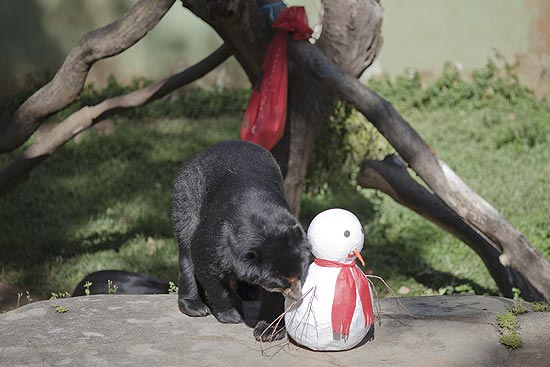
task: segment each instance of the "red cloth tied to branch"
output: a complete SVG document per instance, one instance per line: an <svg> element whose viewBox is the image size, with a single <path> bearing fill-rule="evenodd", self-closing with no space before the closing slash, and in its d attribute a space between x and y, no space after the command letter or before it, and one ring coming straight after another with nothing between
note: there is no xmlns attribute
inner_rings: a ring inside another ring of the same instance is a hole
<svg viewBox="0 0 550 367"><path fill-rule="evenodd" d="M331 319L333 331L344 336L349 335L350 327L355 310L357 292L361 301L365 323L366 327L372 325L374 321L374 315L369 284L367 278L355 263L345 264L333 261L315 258L314 261L318 266L325 267L336 267L341 268L335 284L335 292L333 302Z"/></svg>
<svg viewBox="0 0 550 367"><path fill-rule="evenodd" d="M240 135L242 140L251 141L264 147L269 150L273 148L283 135L285 126L287 101L287 38L288 32L293 32L294 40L305 40L311 37L312 32L307 23L307 19L304 7L291 7L283 10L277 18L272 26L278 30L271 42L264 60L260 74L252 92L249 102L244 114Z"/></svg>

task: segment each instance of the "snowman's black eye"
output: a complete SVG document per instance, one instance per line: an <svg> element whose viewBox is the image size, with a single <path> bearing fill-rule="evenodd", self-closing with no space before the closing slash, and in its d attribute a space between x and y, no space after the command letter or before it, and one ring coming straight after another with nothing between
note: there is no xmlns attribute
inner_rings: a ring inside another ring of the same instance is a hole
<svg viewBox="0 0 550 367"><path fill-rule="evenodd" d="M350 236L350 231L348 230L347 229L344 233L344 235L346 238Z"/></svg>

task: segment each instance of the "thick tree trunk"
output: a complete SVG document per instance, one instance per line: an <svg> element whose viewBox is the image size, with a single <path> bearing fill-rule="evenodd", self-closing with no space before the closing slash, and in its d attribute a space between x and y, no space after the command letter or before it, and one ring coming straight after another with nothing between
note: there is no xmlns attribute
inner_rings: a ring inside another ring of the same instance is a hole
<svg viewBox="0 0 550 367"><path fill-rule="evenodd" d="M298 217L300 211L301 197L304 187L307 170L317 136L329 118L334 109L338 97L331 88L325 88L300 68L291 66L289 81L289 100L287 122L290 126L289 146L287 167L285 179L285 191L290 207ZM323 1L322 33L316 44L319 49L343 69L353 75L359 75L371 64L379 50L382 42L381 31L382 9L378 2L374 0L363 1L357 0L342 0L337 2L331 1Z"/></svg>
<svg viewBox="0 0 550 367"><path fill-rule="evenodd" d="M313 148L316 136L330 116L337 98L331 87L322 87L301 70L289 65L289 100L287 116L287 128L284 139L274 150L274 154L280 163L285 174L285 191L292 210L298 215L307 167ZM343 68L354 75L359 74L372 62L381 44L381 30L382 8L376 0L342 0L324 2L323 32L317 46ZM214 28L224 40L239 61L253 83L259 71L272 34L269 23L273 19L267 19L261 16L259 5L274 4L279 0L260 0L257 5L255 1L247 0L213 0L206 3L198 0L182 0L184 5ZM275 8L273 15L277 16L283 8Z"/></svg>
<svg viewBox="0 0 550 367"><path fill-rule="evenodd" d="M271 29L265 21L261 11L254 0L212 0L208 1L198 0L181 0L184 6L211 26L220 36L241 65L251 82L255 82L261 68L262 62L271 38Z"/></svg>
<svg viewBox="0 0 550 367"><path fill-rule="evenodd" d="M26 100L13 114L0 121L0 154L13 150L23 144L47 117L69 105L79 96L91 66L98 60L118 54L130 47L146 35L160 20L170 8L175 0L140 0L129 12L115 22L87 34L81 39L79 43L69 54L61 67L52 80Z"/></svg>
<svg viewBox="0 0 550 367"><path fill-rule="evenodd" d="M308 165L311 158L316 138L333 111L337 99L334 94L322 89L317 82L313 81L299 71L295 71L290 88L287 122L290 126L290 141L287 166L288 167L284 182L285 194L294 215L299 216L302 192L303 192Z"/></svg>
<svg viewBox="0 0 550 367"><path fill-rule="evenodd" d="M398 203L414 211L470 246L482 259L503 295L507 297L513 297L512 287L520 288L522 297L527 300L541 299L541 295L517 272L510 268L501 264L499 260L500 252L491 242L468 224L439 198L414 180L408 173L404 162L396 156L391 155L386 157L383 161L368 160L363 162L357 181L361 187L380 190L388 195Z"/></svg>

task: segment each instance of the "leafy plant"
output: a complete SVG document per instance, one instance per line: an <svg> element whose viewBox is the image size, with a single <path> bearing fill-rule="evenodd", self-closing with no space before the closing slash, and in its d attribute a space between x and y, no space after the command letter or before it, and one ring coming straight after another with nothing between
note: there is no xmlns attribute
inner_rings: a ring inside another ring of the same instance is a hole
<svg viewBox="0 0 550 367"><path fill-rule="evenodd" d="M500 338L500 343L511 349L517 349L522 347L523 345L521 337L515 332L504 333Z"/></svg>
<svg viewBox="0 0 550 367"><path fill-rule="evenodd" d="M510 313L511 313L514 315L519 315L524 314L528 312L528 308L524 305L516 305L510 309Z"/></svg>
<svg viewBox="0 0 550 367"><path fill-rule="evenodd" d="M85 295L88 296L90 295L90 288L93 284L92 282L88 281L84 284L83 288L84 286L85 290Z"/></svg>
<svg viewBox="0 0 550 367"><path fill-rule="evenodd" d="M457 285L452 285L440 288L438 291L439 295L463 294L475 294L475 292L473 288L470 284L461 284Z"/></svg>
<svg viewBox="0 0 550 367"><path fill-rule="evenodd" d="M537 302L532 303L532 307L533 311L538 312L550 312L550 301L541 301Z"/></svg>
<svg viewBox="0 0 550 367"><path fill-rule="evenodd" d="M520 297L521 291L519 288L515 287L512 288L513 300L517 301L522 300L524 300Z"/></svg>
<svg viewBox="0 0 550 367"><path fill-rule="evenodd" d="M474 71L470 80L466 80L460 73L459 69L451 63L446 63L439 78L431 84L424 86L419 73L414 70L410 70L392 80L389 76L369 81L370 87L384 96L390 101L401 106L424 109L429 109L458 106L465 108L479 109L496 103L516 105L521 101L534 98L532 92L521 84L515 72L517 68L517 63L512 64L496 51L494 58L490 58L484 67Z"/></svg>
<svg viewBox="0 0 550 367"><path fill-rule="evenodd" d="M67 307L60 305L55 304L51 304L50 306L55 309L56 312L59 313L64 313L68 312L69 309Z"/></svg>
<svg viewBox="0 0 550 367"><path fill-rule="evenodd" d="M507 312L505 313L496 315L496 319L497 323L501 328L509 330L514 330L516 329L518 325L518 321L516 316L511 312Z"/></svg>
<svg viewBox="0 0 550 367"><path fill-rule="evenodd" d="M117 285L113 285L113 282L111 280L107 280L108 290L108 294L116 294L117 290L118 292L118 287Z"/></svg>
<svg viewBox="0 0 550 367"><path fill-rule="evenodd" d="M61 292L55 293L57 292L51 292L51 295L50 300L55 300L61 298L70 298L71 296L72 295L68 292Z"/></svg>
<svg viewBox="0 0 550 367"><path fill-rule="evenodd" d="M23 295L23 293L22 292L18 292L17 295L17 301L16 308L19 308L20 306L20 302L21 298Z"/></svg>
<svg viewBox="0 0 550 367"><path fill-rule="evenodd" d="M312 158L309 164L305 187L308 193L317 194L324 191L338 190L344 187L355 187L355 179L359 171L361 162L366 159L380 159L394 150L376 129L362 115L346 102L339 101L332 115L316 140Z"/></svg>
<svg viewBox="0 0 550 367"><path fill-rule="evenodd" d="M175 295L178 293L178 288L171 280L169 283L168 294Z"/></svg>
<svg viewBox="0 0 550 367"><path fill-rule="evenodd" d="M523 306L515 306L508 312L496 315L496 319L498 326L506 331L501 335L500 339L500 343L511 349L516 349L522 347L522 340L519 334L515 331L518 327L518 320L516 316L518 314L522 314L527 312L527 308Z"/></svg>

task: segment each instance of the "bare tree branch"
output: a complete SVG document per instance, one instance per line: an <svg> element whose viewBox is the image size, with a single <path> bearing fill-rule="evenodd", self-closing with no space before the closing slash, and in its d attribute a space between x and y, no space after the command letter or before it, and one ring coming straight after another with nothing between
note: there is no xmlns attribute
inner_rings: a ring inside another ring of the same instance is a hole
<svg viewBox="0 0 550 367"><path fill-rule="evenodd" d="M6 168L0 172L0 197L19 184L30 171L67 142L81 132L89 128L98 122L120 111L141 106L164 96L172 91L200 78L226 60L231 54L226 46L222 45L217 50L197 64L168 78L127 94L107 99L97 105L84 107L72 114L21 154Z"/></svg>
<svg viewBox="0 0 550 367"><path fill-rule="evenodd" d="M294 42L290 37L288 49L290 57L325 85L334 88L341 98L353 104L384 136L410 166L446 204L487 237L501 249L500 262L506 266L510 265L524 276L543 297L550 299L550 263L511 223L486 201L470 189L447 164L438 158L416 132L395 110L391 104L368 88L355 78L347 74L332 62L315 47L306 42Z"/></svg>
<svg viewBox="0 0 550 367"><path fill-rule="evenodd" d="M499 260L500 252L493 243L469 225L439 198L414 180L408 173L404 163L397 156L389 155L382 161L367 160L363 162L357 181L361 187L380 190L388 195L400 204L414 211L470 246L482 259L503 295L507 297L513 297L512 287L520 288L522 297L527 300L541 299L541 295L532 288L521 275L512 269L501 264Z"/></svg>
<svg viewBox="0 0 550 367"><path fill-rule="evenodd" d="M175 0L140 0L131 10L118 20L108 25L86 34L71 51L52 80L32 95L11 115L0 122L0 153L8 152L22 145L46 118L52 114L64 108L78 97L91 67L97 60L116 55L127 49L146 35L160 20L170 8Z"/></svg>

